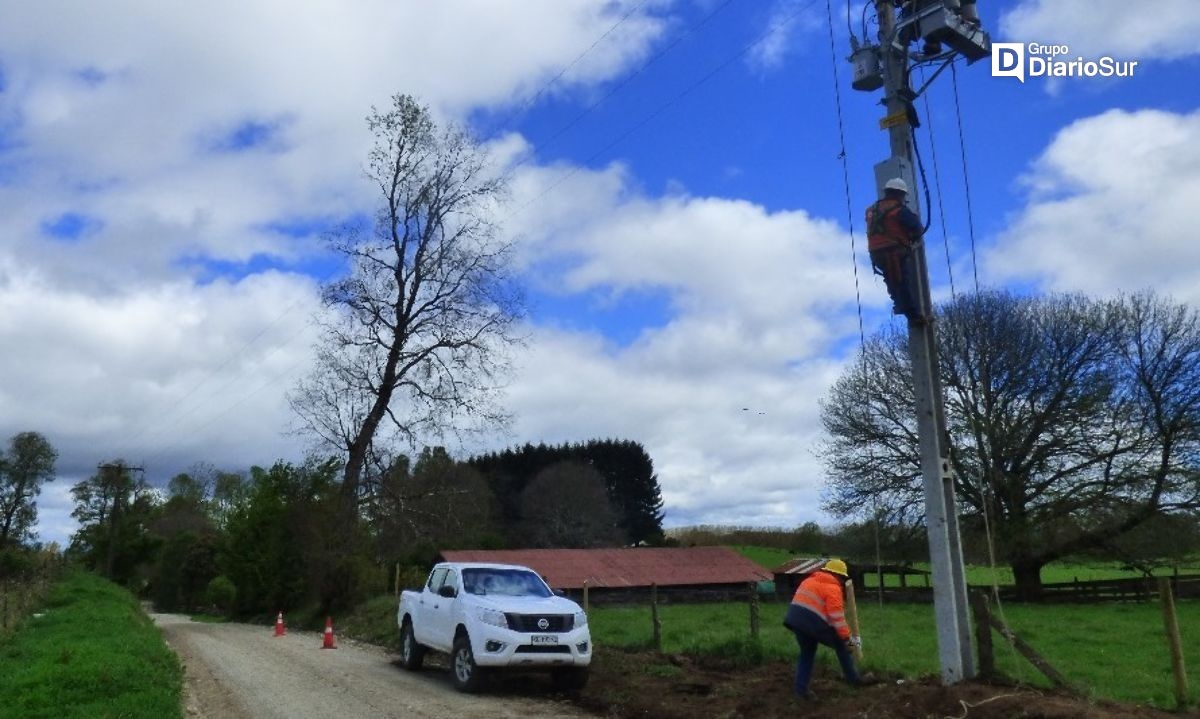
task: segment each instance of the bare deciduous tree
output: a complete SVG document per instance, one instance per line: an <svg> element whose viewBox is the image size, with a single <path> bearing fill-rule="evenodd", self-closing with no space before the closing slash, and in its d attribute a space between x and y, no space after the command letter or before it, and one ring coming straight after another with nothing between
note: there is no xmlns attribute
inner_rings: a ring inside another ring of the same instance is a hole
<svg viewBox="0 0 1200 719"><path fill-rule="evenodd" d="M459 127L438 128L429 111L409 96L397 95L387 112L373 110L366 123L375 137L365 174L379 190L380 205L370 228L347 227L330 237L332 248L350 262L350 275L323 288L323 300L329 312L322 321L323 336L314 370L288 397L304 429L345 456L342 490L348 519L355 520L362 479L377 444L402 439L414 446L425 439L492 426L507 419L495 396L509 365L507 351L519 339L514 330L521 313L520 296L508 274L512 248L500 240L493 218L504 193L504 181L495 174L484 151Z"/></svg>
<svg viewBox="0 0 1200 719"><path fill-rule="evenodd" d="M1023 298L999 291L961 298L943 308L937 330L957 492L967 518L989 520L1001 555L1012 567L1019 591L1030 597L1040 592L1040 569L1049 562L1108 543L1160 514L1200 507L1200 318L1193 309L1146 294L1103 303L1076 296ZM826 507L841 515L861 514L874 497L898 519L923 520L922 490L910 370L903 335L890 332L867 342L863 359L848 369L822 404L822 419L830 437L823 451L831 476Z"/></svg>

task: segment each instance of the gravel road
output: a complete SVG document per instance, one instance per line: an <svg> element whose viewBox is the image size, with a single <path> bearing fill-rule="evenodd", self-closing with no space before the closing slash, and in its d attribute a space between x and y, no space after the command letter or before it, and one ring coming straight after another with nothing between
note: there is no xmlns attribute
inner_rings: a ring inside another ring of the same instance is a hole
<svg viewBox="0 0 1200 719"><path fill-rule="evenodd" d="M231 623L221 624L197 623L182 615L150 614L185 667L185 713L190 719L326 719L377 719L384 717L439 718L458 716L487 716L491 718L588 717L566 701L525 697L465 695L453 690L448 671L435 667L419 673L408 673L396 664L396 657L377 647L339 640L336 650L321 650L321 633L289 631L284 637L274 637L271 627Z"/></svg>

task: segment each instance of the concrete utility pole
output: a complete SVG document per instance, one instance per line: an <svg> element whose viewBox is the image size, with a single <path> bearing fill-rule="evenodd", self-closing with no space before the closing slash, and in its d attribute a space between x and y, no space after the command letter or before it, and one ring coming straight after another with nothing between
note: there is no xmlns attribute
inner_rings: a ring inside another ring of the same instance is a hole
<svg viewBox="0 0 1200 719"><path fill-rule="evenodd" d="M939 654L943 681L949 685L976 675L971 645L970 613L963 563L953 475L951 469L938 357L924 243L913 249L917 287L915 293L926 321L909 321L909 352L912 366L925 501L925 512L932 569ZM887 114L880 125L888 130L891 157L875 166L876 184L880 189L889 178L902 178L908 185L907 204L920 216L909 112L915 95L908 80L908 44L916 39L934 40L934 48L943 40L973 61L985 56L990 42L978 27L973 0L912 0L907 6L906 27L898 29L893 0L875 0L879 29L879 48L864 48L865 53L878 53L882 66L882 83ZM861 74L858 48L851 60L856 62L856 89L878 89L880 80ZM964 5L969 5L970 21L964 18Z"/></svg>

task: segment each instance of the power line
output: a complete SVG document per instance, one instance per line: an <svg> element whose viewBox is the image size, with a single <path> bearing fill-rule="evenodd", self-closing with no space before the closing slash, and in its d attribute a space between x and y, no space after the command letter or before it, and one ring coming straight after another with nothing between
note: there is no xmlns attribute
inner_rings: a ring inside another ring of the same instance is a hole
<svg viewBox="0 0 1200 719"><path fill-rule="evenodd" d="M199 389L229 366L236 359L244 356L246 351L255 344L268 332L303 303L308 298L302 297L295 301L242 345L237 351L230 353L222 363L208 372L179 398L173 401L172 407L160 416L154 424L153 436L176 424L188 415L179 416L167 427L162 426L162 421L181 409L186 401L192 397ZM152 424L148 422L143 424L141 429L127 441L130 445L146 436ZM287 345L298 333L296 333L283 344ZM226 387L228 383L213 393L218 393Z"/></svg>
<svg viewBox="0 0 1200 719"><path fill-rule="evenodd" d="M599 99L591 104L542 143L542 148L559 138L628 85L631 81L668 54L735 0L725 0L705 14L685 31L626 76ZM241 349L203 377L186 392L163 417L168 418L210 380L225 369L266 333L303 302L302 298L294 303L243 345ZM554 76L543 85L523 110L533 105L555 83L587 56L618 28L641 9L650 0L643 0L627 12ZM706 76L643 121L589 158L585 164L625 139L671 104L706 80ZM169 424L156 426L151 437L160 436L203 408L195 404L189 411L175 417ZM238 400L217 415L217 419L244 402L246 398L279 381L278 378ZM219 387L211 394L219 394L239 381L236 376ZM569 176L563 178L536 198L540 199L567 180ZM508 176L532 160L525 160L508 169ZM148 425L135 435L134 440L147 436ZM303 328L284 341L284 345L288 344L303 332ZM519 214L526 206L522 206L508 216ZM201 424L200 428L207 426L214 420Z"/></svg>
<svg viewBox="0 0 1200 719"><path fill-rule="evenodd" d="M585 50L547 82L530 101L530 106L536 103L547 89L574 67L606 38L646 4L647 0L643 0L631 9L601 35Z"/></svg>
<svg viewBox="0 0 1200 719"><path fill-rule="evenodd" d="M610 142L589 156L584 161L565 173L550 186L509 214L506 219L517 215L552 192L580 172L583 168L641 129L668 109L768 38L771 34L784 27L803 12L809 9L818 0L810 0L806 4L776 23L772 24L766 31L757 36L749 43L681 91L641 120L626 130ZM733 0L727 0L720 7L727 5Z"/></svg>
<svg viewBox="0 0 1200 719"><path fill-rule="evenodd" d="M940 172L937 156L933 116L929 104L927 93L922 93L925 111L925 116L935 178L939 222L942 234L948 274L952 298L957 297L955 284L945 216L942 187L940 183ZM922 81L924 85L924 69L921 68ZM928 209L932 212L932 208Z"/></svg>
<svg viewBox="0 0 1200 719"><path fill-rule="evenodd" d="M253 389L243 394L236 400L191 429L194 432L207 428L243 404L251 398L272 386L277 384L294 376L294 372L308 362L310 358L306 357L294 364L288 371L277 373L265 382L261 383ZM184 445L184 440L177 440L149 456L144 464L149 465L168 456L176 449Z"/></svg>
<svg viewBox="0 0 1200 719"><path fill-rule="evenodd" d="M663 58L678 46L681 42L689 37L706 24L716 15L731 4L735 0L724 0L665 47L661 49L645 62L614 85L600 98L585 108L568 122L538 144L544 150L600 107L648 68ZM529 163L532 160L523 160L512 167L506 175L511 177L517 169Z"/></svg>
<svg viewBox="0 0 1200 719"><path fill-rule="evenodd" d="M976 240L969 177L969 172L957 79L956 63L952 63L951 66L957 123L962 165L969 233L971 246L972 262L976 296L980 290L977 262Z"/></svg>
<svg viewBox="0 0 1200 719"><path fill-rule="evenodd" d="M535 105L552 85L553 85L578 64L611 34L644 6L649 0L643 0L628 11L619 19L599 36L583 51L540 87L538 91L517 110L513 112L511 116L521 114Z"/></svg>
<svg viewBox="0 0 1200 719"><path fill-rule="evenodd" d="M577 165L532 199L508 215L510 217L517 215L555 190L589 164L640 130L685 97L690 94L815 4L817 0L810 0L784 18L774 23L735 53L690 84L670 99ZM664 57L735 0L724 0L648 60L614 86L602 97L588 107L544 142L549 143L561 136L602 105L648 68ZM648 1L644 1L620 19L574 60L539 90L538 97L567 72ZM206 427L259 392L283 379L280 375L240 398L197 428ZM205 382L232 362L236 355L229 359L185 394L185 399L195 393ZM177 418L170 426L160 429L159 434L199 410L199 407ZM180 444L177 443L154 454L153 459L163 456ZM247 342L243 349L248 348L268 330L270 326ZM527 164L532 160L525 160L512 167L507 174L511 176L520 166ZM864 337L860 299L859 314L860 339ZM271 327L291 312L290 308L272 322ZM236 382L236 378L223 385L223 390ZM848 170L844 166L845 178L848 193ZM842 152L845 165L845 147L843 138ZM857 293L857 267L855 267ZM301 333L297 332L288 342Z"/></svg>
<svg viewBox="0 0 1200 719"><path fill-rule="evenodd" d="M841 161L847 217L850 239L851 256L855 287L857 315L860 338L860 351L865 369L866 358L865 351L865 336L859 277L857 266L857 256L851 192L840 88L840 81L837 69L838 61L835 42L831 4L831 0L826 0L831 56L831 64L836 104L840 150L838 157ZM847 12L849 22L849 4Z"/></svg>

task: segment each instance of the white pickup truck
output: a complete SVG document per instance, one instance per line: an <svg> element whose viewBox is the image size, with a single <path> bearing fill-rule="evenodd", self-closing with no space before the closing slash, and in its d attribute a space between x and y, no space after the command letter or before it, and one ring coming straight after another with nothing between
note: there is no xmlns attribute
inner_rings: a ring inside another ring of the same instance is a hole
<svg viewBox="0 0 1200 719"><path fill-rule="evenodd" d="M558 688L577 692L586 684L593 649L585 614L577 603L555 594L536 572L524 566L476 563L439 563L433 568L423 589L402 592L397 615L400 636L402 665L408 670L420 670L427 649L450 653L454 686L462 691L475 692L482 688L490 670L496 668L549 668Z"/></svg>

